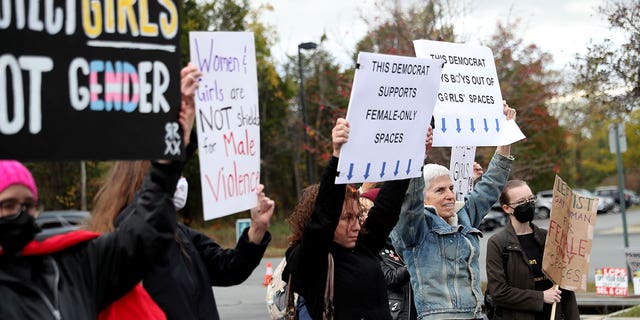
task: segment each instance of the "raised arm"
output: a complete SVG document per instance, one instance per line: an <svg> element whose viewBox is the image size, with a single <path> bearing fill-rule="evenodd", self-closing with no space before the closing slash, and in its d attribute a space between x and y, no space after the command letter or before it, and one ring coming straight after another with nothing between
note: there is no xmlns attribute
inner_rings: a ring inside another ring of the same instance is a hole
<svg viewBox="0 0 640 320"><path fill-rule="evenodd" d="M128 215L116 230L98 238L88 244L86 252L89 261L96 261L92 268L92 284L100 309L104 307L134 287L158 257L164 253L166 248L174 239L177 223L177 215L173 202L173 195L185 161L158 160L152 164L139 190L139 194L120 215ZM182 98L178 120L181 126L184 142L188 145L195 116L194 94L198 86L199 72L190 64L181 70L181 92Z"/></svg>
<svg viewBox="0 0 640 320"><path fill-rule="evenodd" d="M402 254L406 250L413 247L418 246L423 237L427 227L424 215L424 190L425 184L423 176L421 175L418 177L410 179L403 201L398 221L391 234L393 246ZM433 134L433 129L429 126L427 132L425 155L429 152L432 144Z"/></svg>
<svg viewBox="0 0 640 320"><path fill-rule="evenodd" d="M490 162L486 172L484 172L472 190L468 195L465 202L466 211L469 215L469 220L474 227L478 227L484 217L489 211L493 204L498 200L500 195L509 176L511 165L514 158L510 155L510 145L496 147L496 152ZM515 120L516 116L516 111L508 106L505 100L503 102L503 112L508 120Z"/></svg>

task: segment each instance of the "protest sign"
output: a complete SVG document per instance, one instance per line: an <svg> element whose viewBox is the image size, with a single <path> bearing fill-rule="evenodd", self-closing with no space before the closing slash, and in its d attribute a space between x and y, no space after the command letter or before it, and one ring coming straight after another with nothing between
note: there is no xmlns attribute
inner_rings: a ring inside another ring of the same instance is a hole
<svg viewBox="0 0 640 320"><path fill-rule="evenodd" d="M571 189L560 177L556 175L553 191L552 207L543 258L542 269L549 279L564 289L581 292L586 292L588 271L595 225L598 198L590 198L574 193Z"/></svg>
<svg viewBox="0 0 640 320"><path fill-rule="evenodd" d="M168 0L160 2L138 1L4 1L0 21L0 43L4 44L0 57L0 158L16 158L24 160L121 159L175 159L183 157L182 133L178 121L180 98L179 2Z"/></svg>
<svg viewBox="0 0 640 320"><path fill-rule="evenodd" d="M640 295L640 269L636 269L638 270L634 270L633 273L632 277L634 289L634 295Z"/></svg>
<svg viewBox="0 0 640 320"><path fill-rule="evenodd" d="M361 52L358 56L358 62L354 78L347 114L350 127L349 141L342 147L338 167L339 174L335 183L353 183L369 181L383 181L409 178L419 176L424 159L426 132L432 113L439 82L442 62L428 58L423 59Z"/></svg>
<svg viewBox="0 0 640 320"><path fill-rule="evenodd" d="M434 111L435 124L433 146L485 146L506 145L525 138L515 121L507 121L503 113L502 98L492 51L487 47L455 43L425 40L414 40L414 46L417 57L440 59L444 64L441 77L441 83Z"/></svg>
<svg viewBox="0 0 640 320"><path fill-rule="evenodd" d="M231 214L254 207L257 203L257 190L260 179L260 120L258 110L258 97L255 49L253 32L189 32L191 61L203 72L196 95L196 117L204 216L205 220L211 219Z"/></svg>
<svg viewBox="0 0 640 320"><path fill-rule="evenodd" d="M628 280L626 268L597 268L595 271L595 276L596 294L615 296L628 296Z"/></svg>
<svg viewBox="0 0 640 320"><path fill-rule="evenodd" d="M469 192L473 190L474 184L474 180L473 167L476 150L476 147L462 146L455 146L457 147L452 147L450 165L450 174L454 187L454 193L456 197L456 201L464 201L464 199Z"/></svg>
<svg viewBox="0 0 640 320"><path fill-rule="evenodd" d="M631 248L626 250L625 251L626 261L629 268L632 274L632 278L634 289L634 295L640 295L640 248Z"/></svg>

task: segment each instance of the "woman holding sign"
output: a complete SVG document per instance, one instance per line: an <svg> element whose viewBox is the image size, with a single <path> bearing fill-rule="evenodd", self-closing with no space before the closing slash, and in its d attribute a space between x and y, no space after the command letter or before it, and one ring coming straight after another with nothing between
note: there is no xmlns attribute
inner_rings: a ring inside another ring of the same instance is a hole
<svg viewBox="0 0 640 320"><path fill-rule="evenodd" d="M329 266L329 257L332 257L334 285L332 301L334 319L376 319L391 320L384 276L380 267L378 252L384 247L386 239L396 223L403 199L409 180L388 181L383 184L365 222L362 218L362 210L357 189L349 185L335 183L338 160L341 148L347 141L349 136L349 123L340 117L332 131L333 155L322 176L319 187L314 185L306 189L303 197L289 219L293 234L290 238L290 246L286 253L287 265L282 277L285 282L291 273L293 290L304 297L308 311L313 319L323 319L323 312L332 313L331 306L325 298L325 291Z"/></svg>
<svg viewBox="0 0 640 320"><path fill-rule="evenodd" d="M507 180L513 158L510 154L510 145L498 147L490 163L488 168L464 201L456 202L449 170L443 166L429 163L423 167L423 177L412 179L406 194L399 220L392 234L393 245L404 258L408 267L419 319L483 319L479 263L479 239L482 233L478 228L483 218L498 199L502 189ZM515 118L515 110L504 103L503 111L508 121Z"/></svg>
<svg viewBox="0 0 640 320"><path fill-rule="evenodd" d="M508 216L510 221L505 228L491 237L488 242L487 249L487 274L488 278L487 295L495 306L492 319L512 319L527 320L550 319L551 308L553 303L558 303L555 313L555 319L580 319L574 291L554 289L553 283L542 273L542 261L547 231L538 227L532 222L535 210L535 197L527 183L521 180L509 180L499 200L503 210Z"/></svg>

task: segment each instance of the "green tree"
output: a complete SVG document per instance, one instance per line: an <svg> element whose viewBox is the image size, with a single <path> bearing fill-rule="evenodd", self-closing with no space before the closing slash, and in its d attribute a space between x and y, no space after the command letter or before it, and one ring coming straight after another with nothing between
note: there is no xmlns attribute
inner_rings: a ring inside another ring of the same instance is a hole
<svg viewBox="0 0 640 320"><path fill-rule="evenodd" d="M600 184L617 184L617 172L615 155L609 152L608 131L609 124L623 122L627 124L628 151L622 155L626 186L636 190L640 190L640 182L636 177L640 171L637 161L638 154L635 150L638 142L637 135L638 114L637 110L640 93L640 71L637 62L640 57L640 1L609 1L598 10L607 17L611 30L624 37L621 45L610 39L603 39L600 43L594 40L588 45L586 54L577 56L571 67L576 72L569 86L570 100L562 105L559 115L572 134L574 147L577 183L590 187L594 187Z"/></svg>

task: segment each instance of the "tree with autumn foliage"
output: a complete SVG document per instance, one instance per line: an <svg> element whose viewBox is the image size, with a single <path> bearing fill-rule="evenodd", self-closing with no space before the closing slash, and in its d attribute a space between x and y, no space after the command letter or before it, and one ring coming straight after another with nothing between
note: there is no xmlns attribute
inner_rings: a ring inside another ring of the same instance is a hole
<svg viewBox="0 0 640 320"><path fill-rule="evenodd" d="M568 89L570 99L560 104L558 114L571 133L570 146L571 153L575 155L571 160L576 169L576 183L591 188L600 185L617 185L617 168L615 154L609 153L608 126L614 123L625 123L628 149L622 156L626 187L636 191L640 191L640 167L637 160L640 156L638 147L640 131L638 130L640 97L640 70L637 63L640 58L640 0L632 1L607 1L598 11L605 16L609 23L612 32L625 37L621 44L609 39L592 39L588 45L586 54L577 56L571 67L575 71Z"/></svg>
<svg viewBox="0 0 640 320"><path fill-rule="evenodd" d="M295 83L278 75L270 50L277 40L277 36L272 28L260 22L259 17L265 11L274 9L268 5L261 6L252 11L247 0L222 0L205 2L190 0L184 2L183 15L182 43L183 61L189 61L188 46L188 31L250 31L254 33L258 82L258 96L260 115L261 175L261 183L267 187L271 198L275 200L280 208L290 208L297 202L293 173L283 168L295 167L296 163L289 153L296 147L290 142L288 133L290 114L290 101L295 94ZM187 165L184 172L190 184L189 200L182 213L198 222L202 222L202 206L200 177L198 156L196 156ZM284 216L285 211L278 210L275 214Z"/></svg>
<svg viewBox="0 0 640 320"><path fill-rule="evenodd" d="M518 21L504 25L498 22L496 31L486 45L491 48L494 55L497 73L503 98L507 101L509 105L517 110L517 123L527 138L523 142L514 144L511 151L517 158L512 167L511 173L512 177L526 180L534 190L544 190L553 188L554 179L556 172L564 177L563 164L565 145L565 131L559 124L557 119L549 113L550 100L556 96L559 83L559 77L557 73L549 68L552 58L549 54L544 52L534 44L526 44L514 33L517 29ZM479 154L489 152L483 149L478 149ZM482 158L491 159L486 153Z"/></svg>

